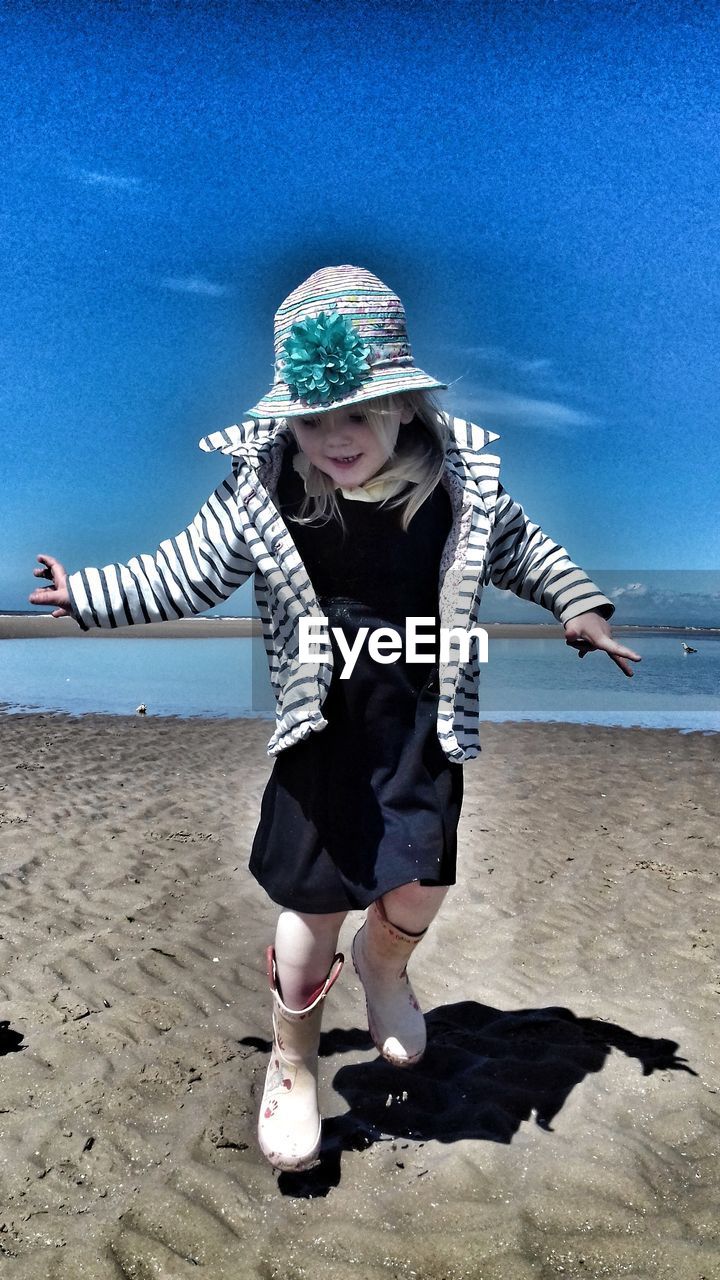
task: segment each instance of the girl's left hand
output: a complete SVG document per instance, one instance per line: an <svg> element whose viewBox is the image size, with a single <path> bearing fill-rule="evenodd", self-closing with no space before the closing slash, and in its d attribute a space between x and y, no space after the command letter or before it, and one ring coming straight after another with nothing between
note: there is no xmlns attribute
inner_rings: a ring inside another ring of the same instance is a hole
<svg viewBox="0 0 720 1280"><path fill-rule="evenodd" d="M614 640L609 623L596 611L589 611L575 617L564 625L566 640L566 644L578 650L578 656L582 658L590 651L605 650L626 676L630 677L634 674L629 661L637 662L642 661L641 656Z"/></svg>

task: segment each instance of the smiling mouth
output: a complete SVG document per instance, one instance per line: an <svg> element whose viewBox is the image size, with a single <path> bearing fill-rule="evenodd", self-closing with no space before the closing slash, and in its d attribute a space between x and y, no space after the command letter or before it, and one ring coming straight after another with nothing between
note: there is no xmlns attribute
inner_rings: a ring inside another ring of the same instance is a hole
<svg viewBox="0 0 720 1280"><path fill-rule="evenodd" d="M334 457L329 460L337 465L350 465L355 463L363 455L358 454L356 455L350 455L342 457Z"/></svg>

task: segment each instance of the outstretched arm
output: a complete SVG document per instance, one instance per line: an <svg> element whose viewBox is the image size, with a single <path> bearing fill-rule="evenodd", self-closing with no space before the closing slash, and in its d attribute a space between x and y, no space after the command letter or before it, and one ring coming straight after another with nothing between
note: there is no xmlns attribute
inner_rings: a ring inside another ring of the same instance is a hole
<svg viewBox="0 0 720 1280"><path fill-rule="evenodd" d="M36 576L52 578L52 587L39 588L29 597L31 604L54 605L53 616L74 616L84 631L94 627L112 628L139 623L171 620L201 613L230 596L254 571L255 563L248 551L240 526L235 499L236 478L231 475L218 487L185 530L173 538L163 541L154 555L145 554L133 558L126 564L113 564L100 568L87 568L69 575L58 561L49 556L37 556L44 568L35 570Z"/></svg>
<svg viewBox="0 0 720 1280"><path fill-rule="evenodd" d="M580 658L592 649L604 649L628 677L633 674L628 660L641 661L640 656L614 641L608 622L616 607L570 558L565 548L556 543L527 517L523 508L499 485L494 524L488 546L486 580L501 588L506 589L551 611L566 628L566 643L578 649Z"/></svg>

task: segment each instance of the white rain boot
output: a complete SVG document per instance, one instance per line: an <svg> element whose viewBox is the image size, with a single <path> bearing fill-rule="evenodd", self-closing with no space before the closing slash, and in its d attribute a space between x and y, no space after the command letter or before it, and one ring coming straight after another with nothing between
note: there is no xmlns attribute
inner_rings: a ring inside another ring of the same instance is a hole
<svg viewBox="0 0 720 1280"><path fill-rule="evenodd" d="M425 1021L406 972L407 962L426 931L418 935L406 934L388 920L381 900L376 900L368 910L365 921L352 942L353 965L365 991L369 1031L377 1050L383 1057L396 1066L409 1066L421 1060L426 1046L426 1028Z"/></svg>
<svg viewBox="0 0 720 1280"><path fill-rule="evenodd" d="M319 1113L317 1093L318 1051L324 999L340 973L344 962L343 955L336 954L326 979L306 1007L298 1011L287 1009L279 993L274 947L267 948L268 976L273 996L273 1023L274 1037L259 1115L258 1136L260 1147L270 1163L281 1170L294 1171L305 1169L316 1161L321 1146L321 1118Z"/></svg>

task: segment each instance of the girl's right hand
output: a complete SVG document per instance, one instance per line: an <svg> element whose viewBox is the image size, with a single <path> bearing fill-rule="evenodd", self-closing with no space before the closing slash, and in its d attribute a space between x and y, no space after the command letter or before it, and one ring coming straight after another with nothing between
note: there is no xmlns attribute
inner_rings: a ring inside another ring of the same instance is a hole
<svg viewBox="0 0 720 1280"><path fill-rule="evenodd" d="M53 557L45 555L38 555L37 559L43 567L34 569L34 576L51 580L53 585L36 589L29 597L29 602L34 605L46 606L51 605L55 606L52 612L52 617L59 617L74 616L70 606L70 600L67 588L67 574L63 565Z"/></svg>

